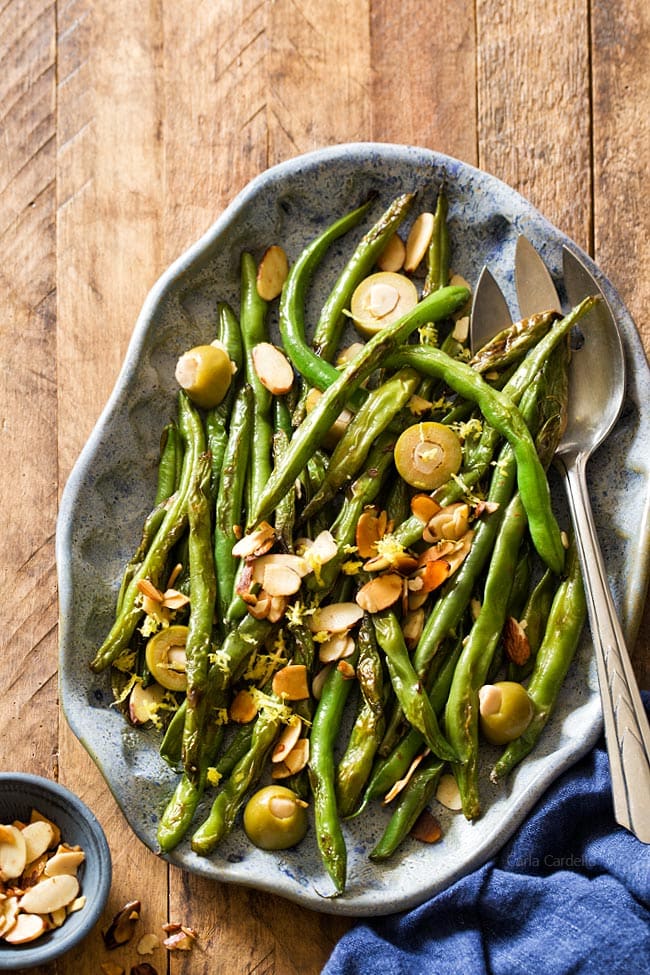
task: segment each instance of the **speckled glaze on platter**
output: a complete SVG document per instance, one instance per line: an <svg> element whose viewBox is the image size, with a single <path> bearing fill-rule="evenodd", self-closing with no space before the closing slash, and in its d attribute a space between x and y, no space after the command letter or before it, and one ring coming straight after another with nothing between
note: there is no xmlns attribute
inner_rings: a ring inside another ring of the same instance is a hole
<svg viewBox="0 0 650 975"><path fill-rule="evenodd" d="M332 147L289 160L254 179L201 239L171 266L150 292L140 313L117 385L65 488L58 521L57 548L60 595L60 680L62 704L71 727L97 763L137 836L155 852L157 820L176 779L158 756L156 733L131 728L111 704L109 674L94 675L87 666L110 625L122 566L137 545L141 524L151 505L160 431L175 410L174 365L183 350L213 337L215 302L222 298L238 308L239 260L243 249L259 256L270 243L282 242L291 260L330 221L361 202L371 190L379 195L367 227L395 195L410 189L422 194L418 209L432 207L443 180L448 194L453 267L474 285L483 264L487 262L514 308L513 272L516 237L524 232L543 256L560 289L561 246L569 241L516 192L493 177L452 158L414 147L363 143ZM501 788L489 784L490 750L480 777L485 815L471 826L461 815L439 810L445 838L433 847L408 840L393 862L376 866L366 858L387 822L387 811L378 808L345 825L349 854L347 890L343 896L332 900L312 831L297 849L275 855L252 848L239 828L209 859L195 856L187 841L168 857L174 864L207 877L275 892L314 910L356 916L393 913L420 903L481 864L503 846L550 783L592 745L600 731L601 717L596 674L588 628L554 716L535 752ZM648 568L648 460L650 456L650 374L636 328L615 290L590 259L572 244L600 283L618 320L626 350L629 382L624 410L613 435L591 460L589 474L594 513L615 598L628 639L636 632L645 594ZM354 232L334 245L308 299L317 306L354 243ZM560 483L553 482L559 517L567 522Z"/></svg>

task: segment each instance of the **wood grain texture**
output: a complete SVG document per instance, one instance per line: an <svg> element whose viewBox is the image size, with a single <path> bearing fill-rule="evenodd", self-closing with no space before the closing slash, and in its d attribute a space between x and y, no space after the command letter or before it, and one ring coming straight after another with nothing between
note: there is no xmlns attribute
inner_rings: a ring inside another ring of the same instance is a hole
<svg viewBox="0 0 650 975"><path fill-rule="evenodd" d="M0 479L0 515L4 546L0 583L6 593L0 636L0 713L11 718L0 748L0 764L58 776L92 806L106 829L114 859L114 884L104 921L77 951L42 971L48 975L98 975L100 962L110 960L100 936L112 913L131 897L143 900L140 935L174 919L194 926L200 939L195 952L169 954L160 946L149 960L161 975L308 975L319 972L350 920L305 911L278 897L207 881L170 868L136 841L97 769L58 715L56 693L56 596L53 541L57 501L66 478L113 386L136 318L149 289L166 266L202 234L253 176L289 156L339 142L375 140L423 145L481 166L526 194L549 219L592 253L619 289L650 348L648 320L650 228L644 193L650 155L650 13L644 0L508 0L453 0L435 7L412 0L218 0L195 3L152 0L135 6L124 0L5 0L0 5L0 214L0 334L0 443L9 477ZM650 613L645 614L634 660L643 685L650 686ZM139 960L133 943L111 957L127 970Z"/></svg>

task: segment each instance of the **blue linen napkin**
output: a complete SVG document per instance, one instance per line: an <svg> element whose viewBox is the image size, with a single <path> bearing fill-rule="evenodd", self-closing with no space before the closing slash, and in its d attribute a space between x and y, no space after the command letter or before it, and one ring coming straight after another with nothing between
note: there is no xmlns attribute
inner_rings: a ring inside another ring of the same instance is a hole
<svg viewBox="0 0 650 975"><path fill-rule="evenodd" d="M609 767L602 737L593 750L552 785L517 832L494 859L414 910L358 924L341 939L324 968L324 975L491 975L650 975L650 849L615 823L612 810ZM650 710L650 693L643 694L645 708Z"/></svg>

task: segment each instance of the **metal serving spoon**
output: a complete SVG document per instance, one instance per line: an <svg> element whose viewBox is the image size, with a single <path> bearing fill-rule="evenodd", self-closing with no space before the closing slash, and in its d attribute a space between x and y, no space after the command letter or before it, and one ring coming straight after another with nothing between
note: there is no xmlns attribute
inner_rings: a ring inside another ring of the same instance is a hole
<svg viewBox="0 0 650 975"><path fill-rule="evenodd" d="M607 747L611 771L615 820L645 843L650 843L650 730L609 587L589 501L586 477L587 460L610 433L621 411L625 389L625 364L623 348L614 317L596 281L572 250L563 248L563 270L568 299L574 305L589 294L600 294L601 300L584 321L585 337L582 347L573 354L570 377L570 411L567 427L556 455L556 465L563 474L583 572L591 630L596 655ZM561 306L548 270L528 240L522 237L517 243L515 279L521 315ZM470 341L473 352L510 321L506 304L485 268L477 286L470 326Z"/></svg>

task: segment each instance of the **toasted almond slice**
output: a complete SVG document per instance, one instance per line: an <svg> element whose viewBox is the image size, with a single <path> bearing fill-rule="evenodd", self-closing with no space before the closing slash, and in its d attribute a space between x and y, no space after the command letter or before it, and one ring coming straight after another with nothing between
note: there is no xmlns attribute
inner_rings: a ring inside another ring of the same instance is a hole
<svg viewBox="0 0 650 975"><path fill-rule="evenodd" d="M346 365L353 360L364 347L364 343L359 342L355 342L350 345L342 349L338 354L336 360L336 366L341 367Z"/></svg>
<svg viewBox="0 0 650 975"><path fill-rule="evenodd" d="M39 811L35 809L32 809L30 815L30 822L43 821L49 823L53 830L54 834L54 844L59 844L61 841L61 835L59 827L53 822Z"/></svg>
<svg viewBox="0 0 650 975"><path fill-rule="evenodd" d="M37 914L28 914L24 913L18 915L11 929L4 935L4 939L7 943L16 945L28 943L36 939L47 930L47 925L44 919Z"/></svg>
<svg viewBox="0 0 650 975"><path fill-rule="evenodd" d="M323 687L331 671L333 666L332 664L328 664L321 669L314 677L312 683L312 695L315 700L320 700Z"/></svg>
<svg viewBox="0 0 650 975"><path fill-rule="evenodd" d="M161 603L163 598L163 594L158 588L154 586L150 579L146 578L142 578L136 582L137 587L143 596L147 597L157 603Z"/></svg>
<svg viewBox="0 0 650 975"><path fill-rule="evenodd" d="M336 665L337 670L345 680L350 680L355 679L356 675L355 668L346 660L340 660Z"/></svg>
<svg viewBox="0 0 650 975"><path fill-rule="evenodd" d="M353 602L332 603L318 608L309 618L309 626L312 632L342 633L354 627L363 618L363 612L359 605Z"/></svg>
<svg viewBox="0 0 650 975"><path fill-rule="evenodd" d="M189 604L190 600L188 596L174 589L169 588L163 593L162 605L167 608L174 610L178 610L183 608Z"/></svg>
<svg viewBox="0 0 650 975"><path fill-rule="evenodd" d="M272 606L272 597L262 591L253 601L245 600L248 605L248 611L251 616L258 620L264 619L268 619L270 615Z"/></svg>
<svg viewBox="0 0 650 975"><path fill-rule="evenodd" d="M450 563L444 559L438 559L433 561L428 561L417 571L423 582L422 592L429 593L437 589L448 578L451 573Z"/></svg>
<svg viewBox="0 0 650 975"><path fill-rule="evenodd" d="M461 328L454 328L453 336L458 342L463 343L467 341L469 330L469 311L471 304L471 286L467 280L460 274L453 272L450 276L449 285L455 287L459 286L467 289L470 295L466 303L452 315L457 327L461 325L461 321L466 318L468 320L463 323Z"/></svg>
<svg viewBox="0 0 650 975"><path fill-rule="evenodd" d="M298 664L291 664L282 668L275 673L272 682L273 693L285 700L301 700L309 697L309 689L307 677L307 669L304 665Z"/></svg>
<svg viewBox="0 0 650 975"><path fill-rule="evenodd" d="M263 586L264 590L272 596L287 596L295 594L300 588L302 581L301 576L288 566L274 564L270 564L265 568Z"/></svg>
<svg viewBox="0 0 650 975"><path fill-rule="evenodd" d="M411 500L411 512L419 520L426 524L442 510L440 505L429 495L424 493L417 493Z"/></svg>
<svg viewBox="0 0 650 975"><path fill-rule="evenodd" d="M434 225L434 214L425 211L419 214L412 226L406 241L406 251L403 266L405 271L410 273L416 270L427 252L432 237Z"/></svg>
<svg viewBox="0 0 650 975"><path fill-rule="evenodd" d="M411 836L418 841L432 844L438 842L442 837L442 829L440 823L426 807L420 814L410 832Z"/></svg>
<svg viewBox="0 0 650 975"><path fill-rule="evenodd" d="M251 721L256 716L258 709L256 702L252 694L247 689L241 689L234 697L230 705L229 712L229 716L232 721L236 723L245 724Z"/></svg>
<svg viewBox="0 0 650 975"><path fill-rule="evenodd" d="M293 715L280 736L273 750L271 757L272 763L277 763L283 760L293 748L300 737L302 729L302 721L299 715Z"/></svg>
<svg viewBox="0 0 650 975"><path fill-rule="evenodd" d="M310 571L309 565L305 558L297 555L286 553L270 553L258 557L252 560L252 577L253 581L258 583L266 589L264 582L266 571L269 567L281 567L290 569L301 578L307 575Z"/></svg>
<svg viewBox="0 0 650 975"><path fill-rule="evenodd" d="M319 660L323 663L330 663L349 656L354 652L355 646L355 642L353 638L346 633L334 634L327 640L319 646L318 654Z"/></svg>
<svg viewBox="0 0 650 975"><path fill-rule="evenodd" d="M76 897L79 889L79 884L76 877L68 874L63 874L47 878L25 892L19 902L20 909L26 913L33 914L48 914L66 905Z"/></svg>
<svg viewBox="0 0 650 975"><path fill-rule="evenodd" d="M275 540L275 531L273 527L266 522L261 522L256 530L246 535L235 544L232 549L232 554L236 556L245 558L262 555L270 549Z"/></svg>
<svg viewBox="0 0 650 975"><path fill-rule="evenodd" d="M267 619L272 623L276 623L280 621L285 614L288 604L288 599L286 596L278 595L272 595Z"/></svg>
<svg viewBox="0 0 650 975"><path fill-rule="evenodd" d="M365 559L370 559L376 556L376 545L386 532L387 522L387 515L385 511L379 513L375 507L364 510L358 520L355 532L355 542L360 558Z"/></svg>
<svg viewBox="0 0 650 975"><path fill-rule="evenodd" d="M69 874L76 875L77 870L80 865L85 859L85 853L81 850L70 850L60 849L51 857L50 857L45 865L44 872L46 876L53 876L61 874Z"/></svg>
<svg viewBox="0 0 650 975"><path fill-rule="evenodd" d="M68 912L65 907L61 907L49 914L48 917L49 926L56 928L60 927L64 922L68 916Z"/></svg>
<svg viewBox="0 0 650 975"><path fill-rule="evenodd" d="M408 783L419 765L425 756L429 754L429 749L426 749L413 759L404 777L396 781L388 793L384 796L383 803L387 804L393 800L405 787Z"/></svg>
<svg viewBox="0 0 650 975"><path fill-rule="evenodd" d="M27 849L25 840L20 829L12 825L0 825L0 881L16 879L20 876L25 868L27 860Z"/></svg>
<svg viewBox="0 0 650 975"><path fill-rule="evenodd" d="M455 550L446 557L450 565L452 574L458 569L469 553L472 543L474 535L473 530L468 530L465 534L459 541Z"/></svg>
<svg viewBox="0 0 650 975"><path fill-rule="evenodd" d="M82 909L85 905L87 899L85 895L80 895L67 905L66 910L68 914L74 913Z"/></svg>
<svg viewBox="0 0 650 975"><path fill-rule="evenodd" d="M284 759L284 764L289 770L291 774L296 774L306 766L309 759L309 739L305 738L300 738L295 745L292 750L288 753Z"/></svg>
<svg viewBox="0 0 650 975"><path fill-rule="evenodd" d="M447 558L461 547L460 543L452 540L444 540L435 543L421 553L418 560L418 566L421 567L427 563L441 559Z"/></svg>
<svg viewBox="0 0 650 975"><path fill-rule="evenodd" d="M27 824L22 831L22 835L26 845L26 862L29 864L38 858L55 843L55 836L53 827L50 823L43 821Z"/></svg>
<svg viewBox="0 0 650 975"><path fill-rule="evenodd" d="M139 681L134 684L129 696L128 713L130 721L135 725L145 724L155 716L158 707L162 702L166 692L164 687L157 683L153 683L146 687Z"/></svg>
<svg viewBox="0 0 650 975"><path fill-rule="evenodd" d="M467 531L469 526L470 510L469 505L463 502L456 502L442 508L429 519L423 534L424 541L433 542L441 540L459 540Z"/></svg>
<svg viewBox="0 0 650 975"><path fill-rule="evenodd" d="M3 900L0 903L0 938L13 927L19 912L18 901L18 896L3 896Z"/></svg>
<svg viewBox="0 0 650 975"><path fill-rule="evenodd" d="M264 301L271 301L280 294L288 273L288 260L285 251L278 245L274 244L267 248L262 257L257 271L256 282L258 294Z"/></svg>
<svg viewBox="0 0 650 975"><path fill-rule="evenodd" d="M358 591L356 598L358 605L364 610L370 613L379 612L394 604L401 597L403 581L400 575L392 573L387 573L371 580Z"/></svg>
<svg viewBox="0 0 650 975"><path fill-rule="evenodd" d="M251 354L255 372L262 385L274 395L283 395L291 389L294 381L294 373L291 365L282 352L270 343L262 342L254 346Z"/></svg>
<svg viewBox="0 0 650 975"><path fill-rule="evenodd" d="M453 811L458 811L462 809L462 803L458 786L454 777L451 773L444 773L441 777L436 792L436 798L440 804Z"/></svg>
<svg viewBox="0 0 650 975"><path fill-rule="evenodd" d="M395 272L400 271L403 265L406 253L406 247L401 237L395 232L389 239L377 260L377 266L383 271Z"/></svg>
<svg viewBox="0 0 650 975"><path fill-rule="evenodd" d="M418 608L408 612L403 622L402 629L404 637L407 647L411 648L416 645L422 633L424 625L425 614L423 608Z"/></svg>
<svg viewBox="0 0 650 975"><path fill-rule="evenodd" d="M137 954L142 956L153 954L154 950L161 945L160 938L154 933L147 933L141 937L136 947Z"/></svg>
<svg viewBox="0 0 650 975"><path fill-rule="evenodd" d="M281 761L272 765L271 778L274 780L279 780L287 778L291 776L292 772L284 762Z"/></svg>
<svg viewBox="0 0 650 975"><path fill-rule="evenodd" d="M429 596L429 592L426 589L422 588L419 590L408 592L407 601L408 613L413 612L422 608L426 602Z"/></svg>
<svg viewBox="0 0 650 975"><path fill-rule="evenodd" d="M510 660L517 665L521 666L527 662L531 655L531 649L528 637L520 622L510 616L505 622L503 634L503 641L506 652Z"/></svg>
<svg viewBox="0 0 650 975"><path fill-rule="evenodd" d="M464 344L467 340L469 333L470 318L466 314L456 320L454 328L452 332L452 337L461 344Z"/></svg>
<svg viewBox="0 0 650 975"><path fill-rule="evenodd" d="M414 393L409 399L407 403L407 406L409 410L413 415L418 417L427 412L431 409L433 404L428 400Z"/></svg>
<svg viewBox="0 0 650 975"><path fill-rule="evenodd" d="M307 558L312 564L317 561L319 565L324 565L338 554L338 547L330 531L328 530L322 530L316 537L313 542L308 548L306 554Z"/></svg>

